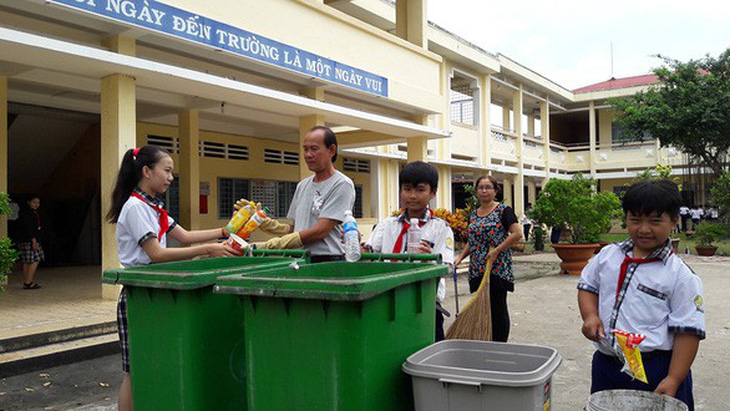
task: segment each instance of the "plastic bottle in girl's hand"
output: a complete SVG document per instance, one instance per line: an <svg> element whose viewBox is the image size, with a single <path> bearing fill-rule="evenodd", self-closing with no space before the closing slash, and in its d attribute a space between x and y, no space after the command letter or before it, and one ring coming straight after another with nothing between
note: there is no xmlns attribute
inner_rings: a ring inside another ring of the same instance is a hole
<svg viewBox="0 0 730 411"><path fill-rule="evenodd" d="M357 223L350 210L345 210L345 220L343 223L343 227L345 243L345 255L346 261L351 262L357 261L361 258L360 239Z"/></svg>
<svg viewBox="0 0 730 411"><path fill-rule="evenodd" d="M410 221L410 226L407 232L407 252L410 254L420 254L420 244L422 237L422 231L417 218L411 218Z"/></svg>
<svg viewBox="0 0 730 411"><path fill-rule="evenodd" d="M256 207L250 203L249 203L239 209L233 216L225 228L230 233L237 233L244 225L250 218Z"/></svg>

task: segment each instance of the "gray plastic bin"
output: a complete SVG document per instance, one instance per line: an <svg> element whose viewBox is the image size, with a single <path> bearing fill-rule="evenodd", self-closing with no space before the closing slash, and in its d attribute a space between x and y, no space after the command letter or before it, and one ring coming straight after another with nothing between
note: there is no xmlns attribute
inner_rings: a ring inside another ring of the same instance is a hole
<svg viewBox="0 0 730 411"><path fill-rule="evenodd" d="M464 340L446 340L431 345L410 356L403 365L403 371L412 376L415 405L416 411L445 411L494 410L527 411L551 409L551 378L563 359L555 349L543 346Z"/></svg>

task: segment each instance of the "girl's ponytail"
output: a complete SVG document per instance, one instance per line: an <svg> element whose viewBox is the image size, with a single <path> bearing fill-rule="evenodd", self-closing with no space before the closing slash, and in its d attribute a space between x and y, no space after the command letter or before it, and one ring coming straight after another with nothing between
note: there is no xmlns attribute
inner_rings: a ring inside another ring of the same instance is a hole
<svg viewBox="0 0 730 411"><path fill-rule="evenodd" d="M138 184L142 177L142 171L144 166L153 169L158 161L163 157L169 154L158 147L147 145L137 149L130 149L125 152L122 161L111 198L111 206L106 216L107 221L113 224L117 223L122 208Z"/></svg>

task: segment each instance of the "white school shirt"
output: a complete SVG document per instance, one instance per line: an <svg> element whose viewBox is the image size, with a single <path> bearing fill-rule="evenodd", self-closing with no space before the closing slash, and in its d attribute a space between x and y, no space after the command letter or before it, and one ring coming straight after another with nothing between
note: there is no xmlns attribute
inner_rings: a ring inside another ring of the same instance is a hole
<svg viewBox="0 0 730 411"><path fill-rule="evenodd" d="M685 215L689 215L690 210L689 208L685 206L681 206L679 210L679 214L683 216Z"/></svg>
<svg viewBox="0 0 730 411"><path fill-rule="evenodd" d="M151 260L142 247L142 243L151 238L157 238L160 230L159 215L150 205L135 197L130 197L122 208L117 223L116 233L118 253L121 265L127 267L150 264ZM167 235L177 224L172 217L168 216L169 226L167 233L163 234L158 240L162 248L166 247ZM134 190L152 204L164 209L164 203L138 190Z"/></svg>
<svg viewBox="0 0 730 411"><path fill-rule="evenodd" d="M700 208L696 208L698 209L692 209L689 211L691 216L691 219L695 220L699 220L704 215L704 211Z"/></svg>
<svg viewBox="0 0 730 411"><path fill-rule="evenodd" d="M454 260L454 238L452 230L445 221L439 218L431 216L430 209L424 218L419 221L426 223L421 227L423 239L433 242L432 253L441 255L443 263L453 266ZM380 222L373 231L366 245L372 249L375 253L404 253L407 249L407 234L404 235L403 245L401 250L393 250L399 236L402 230L402 222L405 221L405 212L397 217L390 217ZM446 284L444 278L441 278L437 290L437 301L441 302L446 296Z"/></svg>
<svg viewBox="0 0 730 411"><path fill-rule="evenodd" d="M619 302L616 308L618 281L621 266L627 255L632 256L633 243L630 239L621 243L613 244L603 248L598 255L594 256L583 270L578 288L598 295L599 317L603 323L605 336L613 337L612 328L634 333L645 334L647 338L638 346L642 352L650 352L656 350L672 350L675 333L688 333L698 335L701 340L705 338L705 321L702 283L700 279L686 264L680 257L673 253L670 241L646 258L658 257L659 261L642 264L628 264L626 278L618 298ZM599 344L595 344L598 350L608 355L612 354Z"/></svg>

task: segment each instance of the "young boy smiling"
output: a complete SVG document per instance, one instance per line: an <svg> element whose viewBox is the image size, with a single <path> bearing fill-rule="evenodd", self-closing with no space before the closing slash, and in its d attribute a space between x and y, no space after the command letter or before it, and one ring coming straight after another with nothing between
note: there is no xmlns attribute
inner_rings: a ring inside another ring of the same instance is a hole
<svg viewBox="0 0 730 411"><path fill-rule="evenodd" d="M436 196L438 185L438 172L434 166L420 161L408 163L399 174L400 198L400 204L403 209L398 217L389 217L378 224L365 245L367 249L380 253L404 253L407 249L407 231L410 226L411 219L418 219L422 234L419 252L426 254L441 254L443 264L453 265L454 260L453 241L453 233L446 222L434 216L432 211L429 207L429 202ZM444 340L443 321L443 316L440 310L440 302L446 297L445 279L441 278L439 284L437 294L436 329L436 341Z"/></svg>
<svg viewBox="0 0 730 411"><path fill-rule="evenodd" d="M578 285L578 301L583 321L582 332L585 337L595 342L597 350L593 357L591 393L613 389L630 389L650 391L675 397L687 404L690 410L694 409L692 389L691 365L696 355L700 340L705 338L705 325L702 284L698 276L674 253L668 237L677 224L682 200L676 185L668 180L648 180L633 184L624 196L623 205L629 237L626 241L605 247L584 269ZM616 347L612 329L647 335L639 347L649 384L633 379L621 371L622 364L605 344Z"/></svg>

